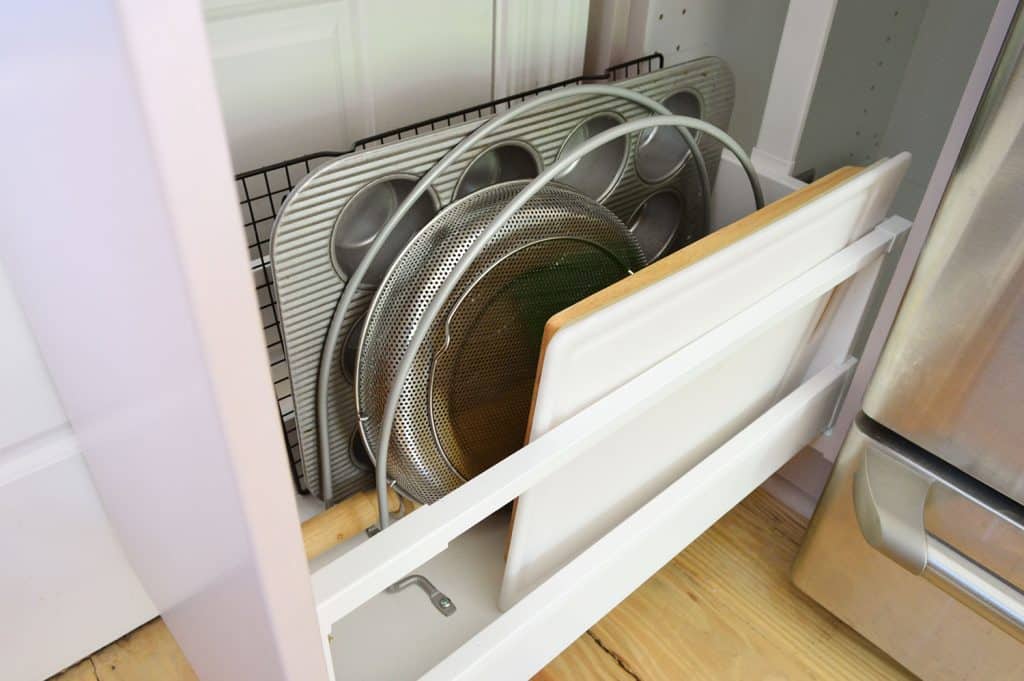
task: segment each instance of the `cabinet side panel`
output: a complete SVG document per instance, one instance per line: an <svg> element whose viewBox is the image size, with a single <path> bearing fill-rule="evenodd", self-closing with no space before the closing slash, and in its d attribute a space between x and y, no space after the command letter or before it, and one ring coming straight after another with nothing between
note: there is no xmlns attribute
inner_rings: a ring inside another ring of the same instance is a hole
<svg viewBox="0 0 1024 681"><path fill-rule="evenodd" d="M108 514L129 559L199 676L204 679L323 679L326 675L283 444L276 419L275 406L199 7L193 3L143 3L87 0L53 9L47 3L5 6L0 15L3 73L1 100L18 103L0 112L0 146L17 164L17 173L6 173L0 198L8 213L0 225L0 251Z"/></svg>

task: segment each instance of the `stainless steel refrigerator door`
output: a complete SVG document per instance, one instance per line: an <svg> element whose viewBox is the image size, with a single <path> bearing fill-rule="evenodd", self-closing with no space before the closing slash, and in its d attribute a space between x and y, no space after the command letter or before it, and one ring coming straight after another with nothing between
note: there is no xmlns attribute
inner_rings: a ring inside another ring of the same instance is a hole
<svg viewBox="0 0 1024 681"><path fill-rule="evenodd" d="M1020 30L1015 30L993 75L901 307L863 405L864 412L882 424L1018 502L1024 502L1024 68L1021 61Z"/></svg>
<svg viewBox="0 0 1024 681"><path fill-rule="evenodd" d="M792 573L796 585L923 679L1024 679L1024 632L1014 620L1024 616L1024 519L1017 504L972 480L948 464L879 427L862 415L851 429L810 526Z"/></svg>

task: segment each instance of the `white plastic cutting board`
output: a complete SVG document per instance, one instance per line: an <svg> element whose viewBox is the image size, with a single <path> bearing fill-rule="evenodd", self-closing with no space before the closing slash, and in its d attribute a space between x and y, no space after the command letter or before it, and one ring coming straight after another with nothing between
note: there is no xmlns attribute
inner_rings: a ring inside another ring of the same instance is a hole
<svg viewBox="0 0 1024 681"><path fill-rule="evenodd" d="M536 438L622 384L758 301L863 235L883 219L910 161L908 153L863 168L844 168L666 258L553 317L546 325L528 439ZM766 410L806 369L808 342L820 335L815 330L828 300L826 296L735 347L718 363L680 385L673 395L621 424L621 429L518 498L499 605L505 610Z"/></svg>

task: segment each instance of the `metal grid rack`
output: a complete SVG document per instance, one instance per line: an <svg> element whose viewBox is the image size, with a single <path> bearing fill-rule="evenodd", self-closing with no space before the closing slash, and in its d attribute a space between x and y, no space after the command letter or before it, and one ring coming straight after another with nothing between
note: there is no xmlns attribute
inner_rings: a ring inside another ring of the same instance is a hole
<svg viewBox="0 0 1024 681"><path fill-rule="evenodd" d="M453 125L471 121L498 113L539 94L560 88L591 82L612 82L652 72L664 67L664 56L658 52L609 67L602 75L584 75L547 85L357 140L348 151L320 151L237 174L236 181L254 281L259 303L269 360L281 422L296 487L301 493L307 490L300 462L288 362L284 352L270 259L270 237L274 222L289 193L308 173L324 163L340 156Z"/></svg>

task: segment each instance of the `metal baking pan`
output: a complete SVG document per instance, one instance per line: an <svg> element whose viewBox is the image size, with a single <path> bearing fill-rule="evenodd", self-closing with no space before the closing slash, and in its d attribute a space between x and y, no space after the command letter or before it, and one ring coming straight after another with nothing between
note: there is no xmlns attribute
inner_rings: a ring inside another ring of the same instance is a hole
<svg viewBox="0 0 1024 681"><path fill-rule="evenodd" d="M315 169L293 190L279 212L271 240L271 261L276 286L283 340L289 362L302 472L307 487L319 497L319 457L316 434L315 391L321 350L331 316L349 274L374 232L412 184L450 149L481 123L477 120L346 155ZM596 199L633 229L649 259L666 254L704 235L703 206L694 165L663 131L634 135L589 156L561 180ZM380 255L397 256L409 239L446 205L476 189L495 182L532 177L555 160L561 151L618 122L649 115L641 106L608 97L581 97L530 113L487 138L442 174L394 236L402 235ZM341 366L331 368L328 394L331 452L333 502L372 484L365 460L361 460L352 383L353 353L346 350L358 340L358 327L376 290L368 285L355 297L340 336L345 348L337 353ZM733 78L724 61L708 57L615 83L727 129L734 98ZM717 142L697 137L712 179L715 175L722 148ZM383 274L391 264L385 256L371 270Z"/></svg>

